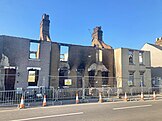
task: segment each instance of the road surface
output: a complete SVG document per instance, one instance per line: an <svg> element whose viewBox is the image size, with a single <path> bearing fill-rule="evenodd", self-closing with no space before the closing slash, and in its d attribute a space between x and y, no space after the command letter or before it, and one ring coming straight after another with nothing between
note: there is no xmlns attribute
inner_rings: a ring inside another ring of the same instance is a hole
<svg viewBox="0 0 162 121"><path fill-rule="evenodd" d="M132 102L108 103L97 103L81 104L69 105L59 106L39 107L35 108L19 109L1 109L0 112L0 121L162 121L162 101L144 101L142 102Z"/></svg>

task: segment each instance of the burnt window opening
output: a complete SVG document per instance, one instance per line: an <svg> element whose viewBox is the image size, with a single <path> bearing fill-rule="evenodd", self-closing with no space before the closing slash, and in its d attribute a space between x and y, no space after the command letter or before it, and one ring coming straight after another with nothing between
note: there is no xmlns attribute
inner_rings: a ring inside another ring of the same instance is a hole
<svg viewBox="0 0 162 121"><path fill-rule="evenodd" d="M84 74L84 69L77 69L77 88L82 88L82 83L83 79L82 81Z"/></svg>
<svg viewBox="0 0 162 121"><path fill-rule="evenodd" d="M102 62L103 60L103 53L102 49L98 49L97 47L96 52L96 62Z"/></svg>
<svg viewBox="0 0 162 121"><path fill-rule="evenodd" d="M140 51L139 54L139 64L143 65L143 52Z"/></svg>
<svg viewBox="0 0 162 121"><path fill-rule="evenodd" d="M30 41L30 46L29 55L29 59L39 59L39 54L38 56L39 52L39 46L40 46L39 42L34 41Z"/></svg>
<svg viewBox="0 0 162 121"><path fill-rule="evenodd" d="M28 72L28 86L37 86L39 75L39 70L35 69L29 69Z"/></svg>
<svg viewBox="0 0 162 121"><path fill-rule="evenodd" d="M106 71L102 72L102 85L108 85L109 78L108 77L108 73L109 72Z"/></svg>
<svg viewBox="0 0 162 121"><path fill-rule="evenodd" d="M69 70L65 68L66 69L60 69L59 72L59 87L62 88L65 86L66 86L65 83L65 79L68 79L68 74Z"/></svg>
<svg viewBox="0 0 162 121"><path fill-rule="evenodd" d="M102 60L103 55L103 51L101 50L99 50L99 62L102 62L103 58Z"/></svg>
<svg viewBox="0 0 162 121"><path fill-rule="evenodd" d="M133 60L133 50L129 50L128 54L129 58L129 64L133 64L134 63Z"/></svg>
<svg viewBox="0 0 162 121"><path fill-rule="evenodd" d="M60 61L64 61L67 62L68 61L69 53L69 47L67 46L62 46L61 44L60 49Z"/></svg>
<svg viewBox="0 0 162 121"><path fill-rule="evenodd" d="M93 70L91 71L89 71L89 85L90 87L94 87L95 80L94 75L95 77L95 71Z"/></svg>

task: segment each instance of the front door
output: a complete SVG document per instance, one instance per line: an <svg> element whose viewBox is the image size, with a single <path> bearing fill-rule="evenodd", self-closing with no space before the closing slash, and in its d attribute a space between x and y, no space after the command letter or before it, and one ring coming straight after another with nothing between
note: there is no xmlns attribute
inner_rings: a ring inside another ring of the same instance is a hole
<svg viewBox="0 0 162 121"><path fill-rule="evenodd" d="M4 82L5 86L5 90L14 90L15 82L16 73L16 69L5 69L5 81Z"/></svg>

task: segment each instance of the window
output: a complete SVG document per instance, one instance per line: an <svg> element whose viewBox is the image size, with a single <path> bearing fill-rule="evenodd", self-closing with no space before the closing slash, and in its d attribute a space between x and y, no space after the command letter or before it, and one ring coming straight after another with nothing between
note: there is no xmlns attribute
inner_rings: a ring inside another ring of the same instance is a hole
<svg viewBox="0 0 162 121"><path fill-rule="evenodd" d="M144 71L140 72L140 86L144 86L144 72L142 72Z"/></svg>
<svg viewBox="0 0 162 121"><path fill-rule="evenodd" d="M38 78L39 74L39 70L34 69L30 69L29 71L28 69L28 86L37 86Z"/></svg>
<svg viewBox="0 0 162 121"><path fill-rule="evenodd" d="M108 72L104 72L106 71L102 72L102 85L108 85L109 78L108 77Z"/></svg>
<svg viewBox="0 0 162 121"><path fill-rule="evenodd" d="M143 64L143 52L139 52L139 64Z"/></svg>
<svg viewBox="0 0 162 121"><path fill-rule="evenodd" d="M99 62L102 62L102 57L103 55L102 50L99 50Z"/></svg>
<svg viewBox="0 0 162 121"><path fill-rule="evenodd" d="M30 45L29 58L32 59L38 59L38 51L39 43L35 41L30 41Z"/></svg>
<svg viewBox="0 0 162 121"><path fill-rule="evenodd" d="M103 53L102 49L97 48L96 51L96 62L102 62L103 58L102 60L103 54Z"/></svg>
<svg viewBox="0 0 162 121"><path fill-rule="evenodd" d="M61 88L65 88L63 87L67 85L65 85L65 80L68 79L68 72L69 72L68 68L63 68L59 70L59 87Z"/></svg>
<svg viewBox="0 0 162 121"><path fill-rule="evenodd" d="M129 73L128 86L133 86L134 84L134 71L130 71Z"/></svg>
<svg viewBox="0 0 162 121"><path fill-rule="evenodd" d="M128 58L129 56L129 64L133 64L133 51L131 50L130 49L128 54L129 54Z"/></svg>
<svg viewBox="0 0 162 121"><path fill-rule="evenodd" d="M67 46L62 46L61 44L60 49L60 61L68 61L68 55L69 47Z"/></svg>
<svg viewBox="0 0 162 121"><path fill-rule="evenodd" d="M94 87L95 79L94 80L95 72L96 71L89 71L89 85L90 87Z"/></svg>
<svg viewBox="0 0 162 121"><path fill-rule="evenodd" d="M82 80L83 82L82 78L84 75L84 69L77 69L77 88L82 88Z"/></svg>

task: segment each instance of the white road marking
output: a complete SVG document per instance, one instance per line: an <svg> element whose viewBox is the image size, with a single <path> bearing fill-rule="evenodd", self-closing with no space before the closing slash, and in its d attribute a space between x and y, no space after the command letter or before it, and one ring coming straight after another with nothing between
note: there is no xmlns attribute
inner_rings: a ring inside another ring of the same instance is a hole
<svg viewBox="0 0 162 121"><path fill-rule="evenodd" d="M6 110L1 110L0 113L7 112L19 111L17 110L19 109L10 109L8 110L4 109Z"/></svg>
<svg viewBox="0 0 162 121"><path fill-rule="evenodd" d="M123 107L117 108L113 108L113 110L122 110L126 109L139 108L149 107L153 105L137 105L139 106L135 106Z"/></svg>
<svg viewBox="0 0 162 121"><path fill-rule="evenodd" d="M38 117L28 118L20 119L10 120L13 121L26 121L30 120L43 119L48 118L61 117L66 116L79 115L83 114L83 112L76 112L78 113L74 113L62 114L54 115L44 116Z"/></svg>

